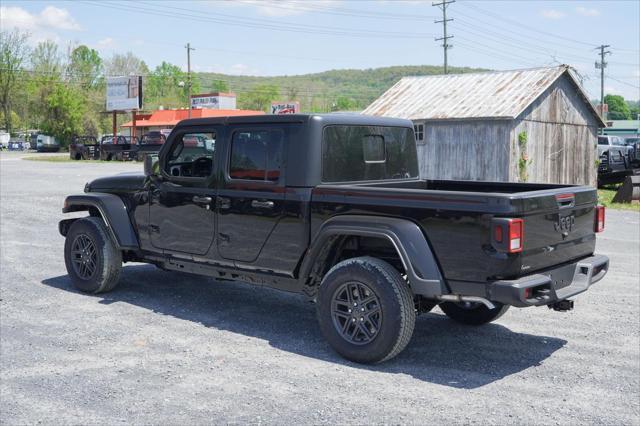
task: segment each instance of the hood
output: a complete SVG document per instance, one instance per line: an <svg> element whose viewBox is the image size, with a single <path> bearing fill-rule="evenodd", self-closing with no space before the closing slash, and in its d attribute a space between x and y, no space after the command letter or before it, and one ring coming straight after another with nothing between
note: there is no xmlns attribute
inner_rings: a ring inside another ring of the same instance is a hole
<svg viewBox="0 0 640 426"><path fill-rule="evenodd" d="M145 176L141 173L125 173L107 177L98 178L88 183L85 187L85 192L128 192L138 190L144 187Z"/></svg>

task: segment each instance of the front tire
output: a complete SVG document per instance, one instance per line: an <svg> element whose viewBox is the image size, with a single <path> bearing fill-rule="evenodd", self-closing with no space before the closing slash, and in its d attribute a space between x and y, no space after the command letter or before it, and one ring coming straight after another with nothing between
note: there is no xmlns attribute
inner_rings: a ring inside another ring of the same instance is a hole
<svg viewBox="0 0 640 426"><path fill-rule="evenodd" d="M444 302L439 305L440 309L450 318L457 322L467 325L482 325L496 320L506 313L510 305L504 305L497 302L492 302L496 308L490 309L482 303L472 302Z"/></svg>
<svg viewBox="0 0 640 426"><path fill-rule="evenodd" d="M393 358L403 350L410 340L414 329L416 315L412 294L406 282L397 270L384 261L370 257L359 257L343 261L334 266L325 276L319 288L317 310L321 332L335 351L345 358L358 363L379 363Z"/></svg>
<svg viewBox="0 0 640 426"><path fill-rule="evenodd" d="M117 248L108 234L104 221L100 218L94 217L87 217L74 221L66 236L64 253L66 268L74 286L83 292L95 294L110 291L117 285L122 267L122 253Z"/></svg>

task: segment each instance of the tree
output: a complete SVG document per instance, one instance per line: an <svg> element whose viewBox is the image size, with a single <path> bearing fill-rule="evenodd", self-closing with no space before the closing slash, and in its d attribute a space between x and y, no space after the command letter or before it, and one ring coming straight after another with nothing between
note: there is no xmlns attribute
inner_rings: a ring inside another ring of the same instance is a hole
<svg viewBox="0 0 640 426"><path fill-rule="evenodd" d="M188 97L189 90L188 83L188 74L179 67L167 62L163 62L152 71L148 78L146 88L145 103L151 104L155 106L162 105L166 107L187 107L189 102ZM191 87L192 93L199 93L201 89L199 78L192 72Z"/></svg>
<svg viewBox="0 0 640 426"><path fill-rule="evenodd" d="M344 96L339 96L333 106L332 110L335 111L350 111L354 110L357 106L357 104L355 100L349 98Z"/></svg>
<svg viewBox="0 0 640 426"><path fill-rule="evenodd" d="M636 120L640 119L640 101L628 101L626 102L629 108L631 119Z"/></svg>
<svg viewBox="0 0 640 426"><path fill-rule="evenodd" d="M84 117L86 112L86 106L84 102L84 95L80 90L63 84L57 84L47 99L47 103L50 113L42 124L42 131L53 136L65 147L70 141L72 136L83 132Z"/></svg>
<svg viewBox="0 0 640 426"><path fill-rule="evenodd" d="M279 87L274 85L258 85L246 92L240 95L239 99L239 103L243 109L266 111L270 108L272 102L276 100L280 95Z"/></svg>
<svg viewBox="0 0 640 426"><path fill-rule="evenodd" d="M69 59L68 71L70 76L71 81L79 82L83 88L96 88L100 82L102 74L103 68L102 60L96 50L91 49L84 45L81 45L72 50Z"/></svg>
<svg viewBox="0 0 640 426"><path fill-rule="evenodd" d="M27 85L27 94L28 100L27 111L24 115L29 117L29 121L32 127L39 127L40 124L49 113L47 99L56 85L61 81L62 65L62 60L58 50L58 45L52 41L49 40L41 42L33 49L30 60L33 73Z"/></svg>
<svg viewBox="0 0 640 426"><path fill-rule="evenodd" d="M128 52L125 54L120 54L116 53L109 59L104 61L104 70L106 76L112 76L145 75L149 73L149 68L143 60L137 57L132 52Z"/></svg>
<svg viewBox="0 0 640 426"><path fill-rule="evenodd" d="M0 31L0 108L3 114L3 123L7 132L11 132L13 128L12 112L18 98L19 99L18 93L20 78L23 73L23 65L29 54L29 46L26 44L29 34L16 30L12 32Z"/></svg>
<svg viewBox="0 0 640 426"><path fill-rule="evenodd" d="M609 118L619 120L631 120L631 114L628 106L623 97L618 95L613 95L609 94L604 97L604 103L608 105L609 114Z"/></svg>

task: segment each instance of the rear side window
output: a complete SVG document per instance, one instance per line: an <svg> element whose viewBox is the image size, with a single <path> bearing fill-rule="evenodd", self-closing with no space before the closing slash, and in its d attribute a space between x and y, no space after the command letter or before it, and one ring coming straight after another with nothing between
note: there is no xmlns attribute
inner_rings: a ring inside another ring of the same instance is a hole
<svg viewBox="0 0 640 426"><path fill-rule="evenodd" d="M234 132L231 145L231 153L229 169L229 176L233 179L274 182L279 180L281 172L283 143L284 135L282 130L278 129L257 129L255 130L244 130Z"/></svg>
<svg viewBox="0 0 640 426"><path fill-rule="evenodd" d="M323 135L322 150L322 182L345 182L413 178L418 176L418 165L414 132L409 128L373 126L358 126L337 125L325 127Z"/></svg>

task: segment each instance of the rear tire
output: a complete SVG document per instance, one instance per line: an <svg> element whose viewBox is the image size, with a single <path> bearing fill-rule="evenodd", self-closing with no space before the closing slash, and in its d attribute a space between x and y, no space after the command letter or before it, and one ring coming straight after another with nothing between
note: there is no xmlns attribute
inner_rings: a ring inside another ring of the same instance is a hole
<svg viewBox="0 0 640 426"><path fill-rule="evenodd" d="M453 302L444 302L439 305L440 309L450 318L457 322L467 325L482 325L496 320L506 313L510 305L504 305L497 302L492 302L495 306L494 310L487 308L484 304L473 302L463 302L459 303Z"/></svg>
<svg viewBox="0 0 640 426"><path fill-rule="evenodd" d="M324 277L318 292L317 311L321 332L335 351L345 358L358 363L379 363L393 358L403 350L410 340L414 329L416 315L412 294L406 282L397 270L384 261L370 257L359 257L343 261L334 266Z"/></svg>
<svg viewBox="0 0 640 426"><path fill-rule="evenodd" d="M75 287L83 292L95 294L112 290L118 283L122 265L122 253L116 247L109 235L103 219L95 217L87 217L74 221L66 236L64 253L67 271Z"/></svg>

